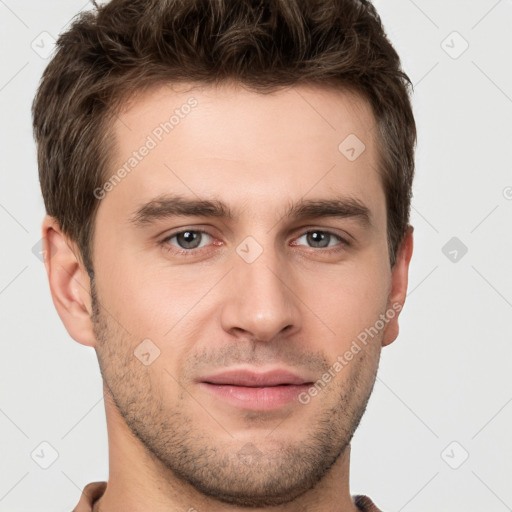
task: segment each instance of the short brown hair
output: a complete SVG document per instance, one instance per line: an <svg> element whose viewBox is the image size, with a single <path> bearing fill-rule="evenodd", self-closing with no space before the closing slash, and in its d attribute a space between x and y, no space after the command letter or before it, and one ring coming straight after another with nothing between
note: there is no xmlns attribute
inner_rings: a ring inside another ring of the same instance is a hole
<svg viewBox="0 0 512 512"><path fill-rule="evenodd" d="M93 192L109 175L109 159L113 148L112 137L108 137L112 117L130 95L158 84L180 82L215 84L234 80L257 92L268 92L297 84L317 84L339 89L348 88L360 94L371 104L377 124L379 168L387 202L387 233L390 263L394 266L398 248L408 227L414 169L415 123L409 96L410 79L402 70L399 57L389 41L374 6L368 0L113 0L105 5L80 14L58 40L56 53L44 72L32 107L34 134L38 148L39 177L47 213L56 218L63 232L76 243L87 271L93 278L92 245L95 217L99 203Z"/></svg>

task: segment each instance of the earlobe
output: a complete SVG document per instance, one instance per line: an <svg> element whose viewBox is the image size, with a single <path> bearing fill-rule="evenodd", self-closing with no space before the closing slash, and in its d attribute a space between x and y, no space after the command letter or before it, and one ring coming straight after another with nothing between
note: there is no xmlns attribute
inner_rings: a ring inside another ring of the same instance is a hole
<svg viewBox="0 0 512 512"><path fill-rule="evenodd" d="M388 301L388 308L389 316L392 317L387 326L382 341L382 346L388 345L396 339L399 333L398 317L404 305L407 293L409 266L413 250L413 226L408 226L407 231L398 250L397 255L396 262L392 270L391 288Z"/></svg>
<svg viewBox="0 0 512 512"><path fill-rule="evenodd" d="M78 257L78 249L75 244L71 242L61 230L56 219L47 215L43 220L42 229L44 262L49 282L53 302L62 321L68 332L73 339L81 344L94 347L96 342L91 319L91 311L90 280L86 270Z"/></svg>

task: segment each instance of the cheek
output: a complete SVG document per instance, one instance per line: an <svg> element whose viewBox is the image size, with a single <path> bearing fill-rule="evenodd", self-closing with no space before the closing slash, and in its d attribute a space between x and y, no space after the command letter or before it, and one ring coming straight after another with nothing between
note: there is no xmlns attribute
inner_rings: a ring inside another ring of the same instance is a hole
<svg viewBox="0 0 512 512"><path fill-rule="evenodd" d="M211 322L215 313L215 294L211 287L220 279L213 267L204 271L184 272L184 266L180 268L163 267L159 265L139 265L138 263L120 260L115 269L103 276L104 302L114 318L131 334L134 341L149 338L162 350L162 359L167 359L166 350L171 346L175 358L189 347L191 339L199 338L206 322Z"/></svg>
<svg viewBox="0 0 512 512"><path fill-rule="evenodd" d="M161 310L173 311L170 305L174 303L179 295L179 289L167 282L162 272L155 271L154 266L142 258L137 258L137 253L133 251L120 249L114 253L113 248L115 243L113 238L110 245L106 243L98 250L96 270L97 281L101 286L100 294L106 306L114 317L128 326L144 326L151 325L157 320Z"/></svg>
<svg viewBox="0 0 512 512"><path fill-rule="evenodd" d="M355 335L357 330L361 330L373 324L386 307L390 283L390 278L385 267L379 264L372 265L360 264L354 264L330 273L321 279L317 276L310 282L303 281L304 285L301 295L306 298L305 302L312 305L314 310L338 335L343 337L347 334Z"/></svg>

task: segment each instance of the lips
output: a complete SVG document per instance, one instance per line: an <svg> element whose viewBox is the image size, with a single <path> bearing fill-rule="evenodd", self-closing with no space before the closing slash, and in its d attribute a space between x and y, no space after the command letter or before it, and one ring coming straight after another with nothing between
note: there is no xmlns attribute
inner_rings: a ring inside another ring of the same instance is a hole
<svg viewBox="0 0 512 512"><path fill-rule="evenodd" d="M312 384L308 380L290 371L282 369L277 369L264 372L255 372L247 370L231 370L201 378L200 382L209 384L250 387L270 387L288 385L299 385Z"/></svg>
<svg viewBox="0 0 512 512"><path fill-rule="evenodd" d="M280 368L264 371L257 371L239 368L225 371L203 377L197 380L199 389L215 399L239 410L266 412L277 411L284 407L288 407L299 403L297 398L300 393L305 392L312 383L310 379L301 376L287 369Z"/></svg>

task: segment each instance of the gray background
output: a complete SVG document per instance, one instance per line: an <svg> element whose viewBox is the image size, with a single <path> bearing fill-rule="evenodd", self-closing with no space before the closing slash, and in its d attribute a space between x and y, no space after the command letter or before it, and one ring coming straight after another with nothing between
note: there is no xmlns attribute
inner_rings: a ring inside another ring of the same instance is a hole
<svg viewBox="0 0 512 512"><path fill-rule="evenodd" d="M410 276L410 288L397 341L384 349L377 383L367 412L352 444L351 493L367 493L384 511L512 511L512 346L511 342L512 274L510 267L512 248L512 154L512 2L508 0L449 1L443 0L381 0L374 3L415 87L413 102L419 133L412 219L415 230L415 249ZM31 132L30 105L53 41L78 11L92 6L84 1L0 0L1 66L0 70L1 152L0 222L2 255L0 282L1 319L0 396L0 511L71 512L85 483L108 477L107 443L100 375L93 350L75 343L64 329L52 303L43 264L32 252L39 240L44 209L38 183L34 145Z"/></svg>

